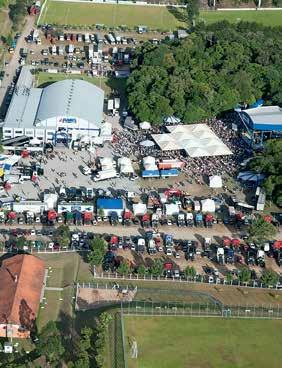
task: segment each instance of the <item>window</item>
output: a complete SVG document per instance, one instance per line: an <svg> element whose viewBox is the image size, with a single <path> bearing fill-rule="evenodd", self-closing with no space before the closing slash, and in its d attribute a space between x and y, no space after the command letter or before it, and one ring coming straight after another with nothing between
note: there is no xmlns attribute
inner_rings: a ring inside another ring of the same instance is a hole
<svg viewBox="0 0 282 368"><path fill-rule="evenodd" d="M4 131L4 133L11 133L13 131L10 129L5 128Z"/></svg>

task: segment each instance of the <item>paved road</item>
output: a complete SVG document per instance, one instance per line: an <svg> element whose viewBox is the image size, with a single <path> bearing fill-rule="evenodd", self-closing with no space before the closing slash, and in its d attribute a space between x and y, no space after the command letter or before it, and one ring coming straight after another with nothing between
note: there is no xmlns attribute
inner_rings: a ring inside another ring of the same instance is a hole
<svg viewBox="0 0 282 368"><path fill-rule="evenodd" d="M25 47L26 43L25 42L25 37L27 37L31 30L34 26L35 17L29 16L27 16L25 25L18 40L16 48L11 60L5 69L5 75L2 81L2 83L0 89L0 107L1 107L5 97L7 89L12 82L13 78L15 75L16 70L19 66L19 52L21 48Z"/></svg>
<svg viewBox="0 0 282 368"><path fill-rule="evenodd" d="M176 239L181 239L200 240L204 238L212 238L212 237L216 240L223 237L223 236L235 238L240 236L244 231L239 232L235 229L230 229L223 225L216 225L211 228L188 228L186 227L180 228L176 226L170 226L164 225L159 228L160 233L172 234ZM131 236L142 235L146 229L133 225L128 227L126 226L112 226L109 224L105 224L103 223L96 226L79 226L73 225L69 226L72 231L78 230L79 231L87 231L92 232L98 234L115 234L119 236ZM43 228L41 224L27 225L19 225L17 224L12 226L8 225L0 225L0 234L2 229L13 229L17 228L26 229L41 229ZM276 239L282 239L282 233L281 228L276 237ZM55 225L58 226L59 224Z"/></svg>

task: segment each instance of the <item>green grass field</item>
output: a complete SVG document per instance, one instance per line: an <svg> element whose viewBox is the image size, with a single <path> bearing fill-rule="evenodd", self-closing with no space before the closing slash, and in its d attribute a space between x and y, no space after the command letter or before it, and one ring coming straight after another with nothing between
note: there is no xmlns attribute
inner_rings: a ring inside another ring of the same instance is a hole
<svg viewBox="0 0 282 368"><path fill-rule="evenodd" d="M129 27L134 27L140 25L145 25L150 28L159 29L174 29L181 25L181 24L167 8L163 7L157 7L122 5L98 4L73 3L49 1L44 10L40 20L41 24L49 23L73 25L88 25L103 24L109 26L116 26L125 25Z"/></svg>
<svg viewBox="0 0 282 368"><path fill-rule="evenodd" d="M178 28L184 26L183 17L184 10L173 8L157 7L103 4L70 3L66 2L48 1L39 22L43 24L49 23L53 24L79 26L93 26L96 24L103 24L110 27L125 25L129 27L135 27L139 25L145 25L152 29L173 30ZM282 11L238 11L223 11L209 12L205 11L201 12L200 19L208 23L212 23L223 20L227 20L231 22L237 22L241 20L248 21L254 21L265 25L272 26L282 25Z"/></svg>
<svg viewBox="0 0 282 368"><path fill-rule="evenodd" d="M201 12L200 18L208 24L224 20L226 20L232 23L239 22L237 21L242 21L255 22L263 24L267 26L282 26L282 11L278 10L277 11L273 10L259 11L238 11L227 11L205 12Z"/></svg>
<svg viewBox="0 0 282 368"><path fill-rule="evenodd" d="M205 368L263 368L267 367L276 368L281 367L282 352L280 348L280 341L282 321L278 320L254 320L207 318L171 317L143 317L125 316L125 337L127 349L128 368L175 368L182 367ZM138 351L138 359L132 359L130 353L130 345L134 337L137 341Z"/></svg>

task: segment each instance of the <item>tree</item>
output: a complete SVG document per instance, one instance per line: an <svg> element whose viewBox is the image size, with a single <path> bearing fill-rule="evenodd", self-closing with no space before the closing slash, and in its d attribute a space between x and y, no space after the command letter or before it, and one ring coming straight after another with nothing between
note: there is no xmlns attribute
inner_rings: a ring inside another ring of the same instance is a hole
<svg viewBox="0 0 282 368"><path fill-rule="evenodd" d="M251 271L247 268L245 267L241 269L239 274L238 277L241 283L248 283L250 281L251 277Z"/></svg>
<svg viewBox="0 0 282 368"><path fill-rule="evenodd" d="M63 355L65 350L64 349L62 342L61 334L56 325L54 321L49 321L46 326L44 326L39 336L39 340L36 347L36 351L41 355L45 356L47 361L52 364L58 363Z"/></svg>
<svg viewBox="0 0 282 368"><path fill-rule="evenodd" d="M189 278L194 278L196 275L196 271L194 267L192 266L187 266L184 271L186 277Z"/></svg>
<svg viewBox="0 0 282 368"><path fill-rule="evenodd" d="M235 25L224 21L214 24L197 26L189 36L184 40L176 42L166 42L157 46L146 42L137 49L132 65L132 72L126 83L126 90L128 97L128 106L137 121L149 121L156 126L162 124L164 117L172 114L178 117L185 123L193 122L208 118L212 118L226 111L231 110L239 103L250 103L259 98L264 98L268 104L274 103L280 105L282 101L281 85L282 81L282 70L281 66L282 52L282 29L278 28L271 30L258 24L241 22ZM191 22L195 19L197 12L197 0L187 1L187 8ZM274 196L281 199L282 193L277 192L279 185L275 180ZM281 169L267 175L280 175ZM253 35L246 38L246 34ZM277 160L276 165L282 162Z"/></svg>
<svg viewBox="0 0 282 368"><path fill-rule="evenodd" d="M276 227L272 224L264 220L263 217L259 216L251 225L249 229L249 232L250 240L258 244L260 244L275 237L277 231Z"/></svg>
<svg viewBox="0 0 282 368"><path fill-rule="evenodd" d="M159 259L155 259L153 262L152 266L150 268L150 272L154 277L158 277L163 275L163 264L161 260Z"/></svg>
<svg viewBox="0 0 282 368"><path fill-rule="evenodd" d="M25 237L24 236L20 236L22 237L16 238L16 245L18 249L23 250L24 246L27 245L27 241Z"/></svg>
<svg viewBox="0 0 282 368"><path fill-rule="evenodd" d="M127 261L125 260L123 260L120 264L117 270L118 273L122 275L128 275L130 272L130 267Z"/></svg>
<svg viewBox="0 0 282 368"><path fill-rule="evenodd" d="M196 19L199 15L199 0L188 0L186 7L187 11L187 15L189 23L192 27L195 27Z"/></svg>
<svg viewBox="0 0 282 368"><path fill-rule="evenodd" d="M142 264L138 266L137 270L137 274L140 276L145 276L148 272L147 268Z"/></svg>
<svg viewBox="0 0 282 368"><path fill-rule="evenodd" d="M281 206L282 184L282 140L269 140L265 145L263 153L255 156L254 160L251 161L251 168L257 171L266 175L263 185L266 192L267 197L274 201L277 205Z"/></svg>
<svg viewBox="0 0 282 368"><path fill-rule="evenodd" d="M63 225L65 224L61 225L56 229L54 236L55 240L59 243L61 247L65 248L69 246L70 242L70 234L71 236L70 230L68 225Z"/></svg>
<svg viewBox="0 0 282 368"><path fill-rule="evenodd" d="M88 260L92 267L93 266L99 266L101 265L104 258L106 244L103 238L99 237L95 237L90 243L89 245L90 247L90 251L88 254Z"/></svg>
<svg viewBox="0 0 282 368"><path fill-rule="evenodd" d="M264 270L263 275L262 273L261 279L260 279L263 284L267 286L274 286L278 283L279 279L279 277L277 273L270 269L271 270Z"/></svg>
<svg viewBox="0 0 282 368"><path fill-rule="evenodd" d="M231 283L233 279L232 273L230 272L228 272L226 276L226 279L227 283Z"/></svg>

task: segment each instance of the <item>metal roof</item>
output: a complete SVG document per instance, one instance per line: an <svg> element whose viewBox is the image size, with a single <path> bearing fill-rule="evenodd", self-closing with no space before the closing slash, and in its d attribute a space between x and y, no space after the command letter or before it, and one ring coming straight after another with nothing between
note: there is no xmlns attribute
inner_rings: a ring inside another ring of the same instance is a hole
<svg viewBox="0 0 282 368"><path fill-rule="evenodd" d="M98 198L97 201L97 209L101 209L100 208L108 210L115 210L120 209L120 210L124 208L122 199L120 198Z"/></svg>
<svg viewBox="0 0 282 368"><path fill-rule="evenodd" d="M104 94L103 90L88 82L81 80L64 80L52 84L45 88L43 90L39 107L36 118L36 122L41 121L54 117L59 117L63 116L68 117L75 117L83 119L93 124L100 126L103 119L103 112Z"/></svg>
<svg viewBox="0 0 282 368"><path fill-rule="evenodd" d="M251 122L251 127L256 130L267 130L282 131L282 109L278 106L263 106L261 107L254 108L241 111L241 114L246 115L250 118Z"/></svg>
<svg viewBox="0 0 282 368"><path fill-rule="evenodd" d="M5 126L9 127L18 128L33 128L33 125L41 96L42 90L35 88L30 88L16 85L14 93L5 119Z"/></svg>

